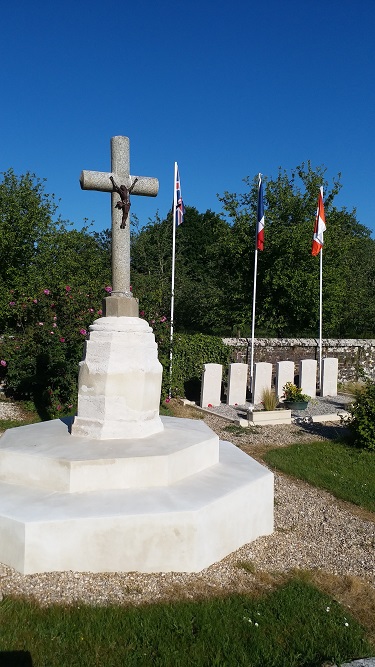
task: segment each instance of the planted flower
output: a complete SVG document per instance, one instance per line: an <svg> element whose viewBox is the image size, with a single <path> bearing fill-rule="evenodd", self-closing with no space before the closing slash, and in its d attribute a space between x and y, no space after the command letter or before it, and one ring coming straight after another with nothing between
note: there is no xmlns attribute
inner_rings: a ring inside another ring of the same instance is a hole
<svg viewBox="0 0 375 667"><path fill-rule="evenodd" d="M311 397L302 393L302 389L298 387L292 382L287 382L283 388L284 393L283 395L284 401L284 405L287 406L287 404L295 404L292 406L296 409L303 409L307 407L307 404ZM298 408L296 407L299 403Z"/></svg>

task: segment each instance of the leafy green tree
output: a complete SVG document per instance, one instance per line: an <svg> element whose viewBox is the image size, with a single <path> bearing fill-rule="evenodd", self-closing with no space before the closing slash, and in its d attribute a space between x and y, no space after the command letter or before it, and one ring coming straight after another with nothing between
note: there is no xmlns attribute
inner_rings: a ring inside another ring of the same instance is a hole
<svg viewBox="0 0 375 667"><path fill-rule="evenodd" d="M109 233L93 236L87 227L79 231L71 228L71 224L54 218L57 209L52 195L45 194L43 182L29 174L18 177L10 170L3 175L3 181L0 185L0 338L1 376L5 377L7 390L19 398L31 398L43 411L43 416L53 416L76 402L78 365L82 355L84 342L89 324L101 314L101 301L109 284L110 266L108 259Z"/></svg>
<svg viewBox="0 0 375 667"><path fill-rule="evenodd" d="M325 177L326 168L320 167L314 169L308 161L289 173L280 169L276 179L265 179L265 250L258 253L257 301L257 332L280 335L316 335L319 325L319 258L311 256L312 235L319 187L324 185L327 228L325 235L323 270L323 336L357 335L361 332L374 332L374 274L375 242L370 236L370 231L356 220L355 211L339 210L332 204L340 188L340 175L330 187ZM239 298L237 318L247 318L251 322L249 307L244 298L252 292L257 192L257 180L245 179L249 191L242 195L226 193L220 199L227 214L233 222L234 242L227 250L227 260L238 287ZM235 274L235 266L246 266L241 278ZM358 284L360 298L352 288ZM362 322L364 328L358 329L358 322Z"/></svg>

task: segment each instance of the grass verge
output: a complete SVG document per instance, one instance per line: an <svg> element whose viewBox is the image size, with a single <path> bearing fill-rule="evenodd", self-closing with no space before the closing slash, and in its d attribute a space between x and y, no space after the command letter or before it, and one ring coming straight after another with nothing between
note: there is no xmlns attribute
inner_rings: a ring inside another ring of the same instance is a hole
<svg viewBox="0 0 375 667"><path fill-rule="evenodd" d="M265 462L287 474L300 478L317 487L326 489L336 497L350 502L372 512L375 512L375 456L373 452L357 449L343 442L333 441L320 441L309 443L293 445L268 451L262 456Z"/></svg>
<svg viewBox="0 0 375 667"><path fill-rule="evenodd" d="M7 652L28 652L34 667L91 667L107 665L114 667L148 666L179 667L189 666L256 667L318 667L325 661L340 662L358 657L370 656L375 649L366 639L364 629L341 605L309 583L294 579L265 597L255 598L239 595L196 602L182 602L132 608L121 607L57 606L42 608L33 603L7 598L0 605L0 618L2 630L0 638L0 664Z"/></svg>

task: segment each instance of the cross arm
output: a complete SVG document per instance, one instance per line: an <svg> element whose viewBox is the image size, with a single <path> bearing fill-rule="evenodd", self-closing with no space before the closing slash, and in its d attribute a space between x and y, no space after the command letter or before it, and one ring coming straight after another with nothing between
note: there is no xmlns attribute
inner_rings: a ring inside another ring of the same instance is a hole
<svg viewBox="0 0 375 667"><path fill-rule="evenodd" d="M82 190L91 190L109 192L113 192L113 186L111 180L111 176L118 186L125 185L129 189L133 186L131 195L157 196L159 187L159 182L157 178L149 177L139 177L129 176L127 180L129 183L121 183L121 178L116 173L106 172L101 172L85 170L81 172L80 179L80 185ZM133 181L137 178L136 182Z"/></svg>

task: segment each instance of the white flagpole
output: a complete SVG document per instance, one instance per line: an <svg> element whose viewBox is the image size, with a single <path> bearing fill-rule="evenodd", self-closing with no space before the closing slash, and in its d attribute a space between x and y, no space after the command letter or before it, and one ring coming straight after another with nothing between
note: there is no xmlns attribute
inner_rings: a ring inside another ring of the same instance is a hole
<svg viewBox="0 0 375 667"><path fill-rule="evenodd" d="M254 271L253 288L252 320L251 345L250 375L250 387L251 397L252 403L254 398L254 378L253 374L254 360L254 349L255 327L256 298L257 265L258 247L259 216L260 214L259 206L260 198L261 178L261 174L259 172L258 183L258 195L257 218L255 237ZM262 209L263 207L263 197L262 199Z"/></svg>
<svg viewBox="0 0 375 667"><path fill-rule="evenodd" d="M256 299L256 291L257 269L257 257L258 253L257 246L257 229L256 231L255 253L254 260L254 268L253 291L252 318L251 346L250 374L250 385L251 399L253 402L253 377L254 355L254 347L255 325Z"/></svg>
<svg viewBox="0 0 375 667"><path fill-rule="evenodd" d="M172 388L172 376L173 354L173 343L174 321L174 301L175 279L175 252L176 230L176 219L177 197L176 189L177 169L178 169L177 162L175 162L174 175L174 186L173 205L172 226L173 230L172 245L172 266L171 289L171 313L170 318L171 322L170 327L170 362L169 375L170 379L168 397L171 398Z"/></svg>
<svg viewBox="0 0 375 667"><path fill-rule="evenodd" d="M320 254L320 291L319 314L319 384L320 396L322 391L322 276L323 254L323 247L321 247Z"/></svg>

